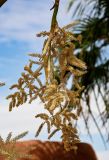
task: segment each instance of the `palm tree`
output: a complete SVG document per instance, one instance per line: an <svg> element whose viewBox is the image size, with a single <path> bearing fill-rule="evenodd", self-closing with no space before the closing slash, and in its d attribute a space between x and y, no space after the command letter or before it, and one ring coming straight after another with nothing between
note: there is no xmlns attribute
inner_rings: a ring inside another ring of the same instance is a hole
<svg viewBox="0 0 109 160"><path fill-rule="evenodd" d="M109 126L109 49L108 51L109 45L109 1L107 0L83 0L85 1L77 0L71 0L69 4L68 10L72 11L73 17L78 17L76 18L80 20L80 23L73 28L73 31L77 34L81 34L83 38L82 44L80 49L76 52L78 57L85 61L88 67L87 74L80 79L78 80L82 82L80 83L85 86L83 93L82 91L81 99L86 102L86 108L88 111L88 116L83 110L82 114L88 132L91 137L91 135L89 130L90 128L88 122L89 117L91 116L99 132L104 143L105 145L105 138L103 135L102 131L98 122L93 112L93 107L96 107L91 105L91 92L94 96L94 97L99 115L99 117L101 120L106 132L105 133L107 136L107 141L109 141L109 130L107 130L106 126ZM102 100L104 109L101 108L99 104L101 103L101 98Z"/></svg>

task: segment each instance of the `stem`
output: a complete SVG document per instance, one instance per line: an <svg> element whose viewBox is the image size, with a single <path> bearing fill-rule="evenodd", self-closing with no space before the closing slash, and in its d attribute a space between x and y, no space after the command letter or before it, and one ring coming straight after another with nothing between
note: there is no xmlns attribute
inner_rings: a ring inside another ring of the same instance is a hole
<svg viewBox="0 0 109 160"><path fill-rule="evenodd" d="M53 8L54 8L53 16L52 17L51 28L51 32L53 32L57 23L57 19L56 21L58 11L59 5L60 0L55 0L55 3Z"/></svg>
<svg viewBox="0 0 109 160"><path fill-rule="evenodd" d="M46 64L44 68L45 70L46 82L46 86L53 78L53 73L52 75L52 79L51 77L51 73L55 72L53 70L53 68L51 68L52 63L51 60L51 55L50 51L51 47L51 42L55 28L57 24L57 18L56 20L57 16L59 5L60 0L55 0L55 3L53 7L51 8L54 9L53 16L52 15L51 25L50 34L45 45L43 51L44 56L45 54L44 60L45 64ZM48 56L47 54L48 52Z"/></svg>

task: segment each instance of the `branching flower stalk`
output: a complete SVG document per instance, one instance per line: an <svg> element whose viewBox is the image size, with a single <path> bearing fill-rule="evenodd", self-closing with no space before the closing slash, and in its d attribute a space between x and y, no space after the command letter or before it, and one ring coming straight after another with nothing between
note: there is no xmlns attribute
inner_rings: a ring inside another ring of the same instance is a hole
<svg viewBox="0 0 109 160"><path fill-rule="evenodd" d="M10 112L15 106L17 107L23 104L28 101L30 103L38 97L40 98L44 105L44 107L48 112L48 114L44 113L38 114L34 117L43 119L43 123L39 127L38 132L37 130L36 136L38 136L42 128L45 124L47 125L48 133L49 134L48 138L51 138L57 131L61 131L62 135L61 137L64 144L65 149L68 151L72 149L76 149L75 144L80 142L77 131L74 124L76 120L77 121L81 111L80 100L80 96L82 89L83 91L84 86L80 86L78 82L78 78L79 78L86 73L86 66L84 62L83 62L75 56L74 51L75 47L75 43L81 44L82 38L80 34L77 38L72 32L68 31L75 23L66 26L62 28L59 27L57 21L57 16L59 5L59 0L55 0L55 3L52 9L54 10L52 18L51 27L49 32L44 31L36 35L39 37L42 36L47 37L44 42L42 54L35 53L29 54L32 58L29 62L29 64L24 67L25 72L21 76L18 81L18 83L13 85L10 89L17 89L17 91L6 98L11 100L9 107ZM72 75L73 77L74 90L70 91L67 87L67 82L69 75ZM40 76L44 70L45 76L45 82L43 85ZM54 131L50 131L53 129L54 127Z"/></svg>
<svg viewBox="0 0 109 160"><path fill-rule="evenodd" d="M12 137L12 132L9 132L8 136L7 136L6 140L2 140L4 139L0 136L0 156L1 156L7 160L18 160L18 158L22 158L33 159L31 158L33 157L28 154L21 154L21 151L23 151L27 149L28 150L30 149L26 147L24 147L26 148L22 150L22 148L18 149L20 148L16 147L16 144L18 140L22 138L26 135L27 135L28 132L26 132L28 131L24 132L18 135L13 138Z"/></svg>

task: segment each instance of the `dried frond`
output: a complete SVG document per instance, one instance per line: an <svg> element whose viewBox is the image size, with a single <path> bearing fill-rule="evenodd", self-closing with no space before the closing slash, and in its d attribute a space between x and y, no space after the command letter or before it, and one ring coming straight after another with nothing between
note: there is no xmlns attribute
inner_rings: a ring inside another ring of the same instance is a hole
<svg viewBox="0 0 109 160"><path fill-rule="evenodd" d="M32 57L41 58L43 56L41 54L35 53L29 53L31 54L27 54Z"/></svg>
<svg viewBox="0 0 109 160"><path fill-rule="evenodd" d="M11 133L10 131L6 139L5 143L9 143L11 139L12 135L12 131Z"/></svg>
<svg viewBox="0 0 109 160"><path fill-rule="evenodd" d="M0 137L0 154L3 155L4 158L8 160L17 160L19 158L32 158L30 155L26 154L20 154L20 150L16 147L16 141L24 137L28 132L24 132L13 138L12 137L12 132L10 132L7 137L5 141L3 140L1 136Z"/></svg>
<svg viewBox="0 0 109 160"><path fill-rule="evenodd" d="M28 131L27 131L25 132L24 132L18 135L12 139L12 141L16 141L22 138L28 134Z"/></svg>
<svg viewBox="0 0 109 160"><path fill-rule="evenodd" d="M11 86L10 89L17 88L18 90L19 86L18 84L15 84Z"/></svg>
<svg viewBox="0 0 109 160"><path fill-rule="evenodd" d="M55 6L56 11L54 12L51 26L51 30L48 32L45 31L37 34L38 37L43 36L47 36L47 38L44 42L42 52L42 54L33 53L29 55L33 58L29 62L29 64L24 67L25 73L22 73L21 77L18 81L18 83L12 86L11 89L16 88L17 90L16 92L8 96L7 99L11 99L10 106L10 110L23 104L28 101L30 103L38 97L40 98L44 105L44 108L47 110L48 114L42 113L35 116L37 118L41 118L44 122L40 125L38 130L35 136L38 136L44 125L46 123L50 139L59 129L62 133L62 140L64 143L65 149L68 150L72 149L74 146L74 144L79 142L79 139L77 131L74 125L73 121L77 121L79 115L81 111L80 102L80 95L83 89L78 80L80 78L86 73L87 68L85 63L76 57L74 51L76 47L75 43L81 46L82 40L81 35L77 37L71 32L68 29L74 25L75 25L75 22L64 27L60 28L56 20L56 16L58 8L58 2ZM71 74L73 77L73 84L74 88L70 91L67 87L67 81ZM45 83L43 84L40 76L43 72L44 74ZM57 128L51 134L51 127ZM39 61L36 61L36 58L39 58ZM71 111L70 106L73 106Z"/></svg>
<svg viewBox="0 0 109 160"><path fill-rule="evenodd" d="M37 137L41 131L45 123L45 122L41 124L38 129L35 136Z"/></svg>
<svg viewBox="0 0 109 160"><path fill-rule="evenodd" d="M50 32L42 31L44 32L41 32L35 35L38 37L42 37L40 36L46 37L44 36L49 36Z"/></svg>
<svg viewBox="0 0 109 160"><path fill-rule="evenodd" d="M53 137L54 134L59 131L59 129L55 129L48 137L49 140L51 137Z"/></svg>
<svg viewBox="0 0 109 160"><path fill-rule="evenodd" d="M49 121L47 119L46 121L48 133L50 133L51 125Z"/></svg>
<svg viewBox="0 0 109 160"><path fill-rule="evenodd" d="M42 114L38 114L34 117L36 118L40 117L41 119L48 120L49 116L46 114L44 113L40 113Z"/></svg>
<svg viewBox="0 0 109 160"><path fill-rule="evenodd" d="M3 145L4 141L3 138L0 136L0 145L2 143Z"/></svg>

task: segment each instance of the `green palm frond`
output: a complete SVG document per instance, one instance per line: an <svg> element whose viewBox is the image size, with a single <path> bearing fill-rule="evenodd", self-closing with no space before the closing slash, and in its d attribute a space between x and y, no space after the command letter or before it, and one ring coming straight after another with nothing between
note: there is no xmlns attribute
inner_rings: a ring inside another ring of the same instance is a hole
<svg viewBox="0 0 109 160"><path fill-rule="evenodd" d="M68 12L71 8L74 2L74 0L70 0L68 6L67 10L68 8Z"/></svg>
<svg viewBox="0 0 109 160"><path fill-rule="evenodd" d="M105 11L102 13L104 13L103 17L109 17L109 1L107 0L98 0L98 8L99 12Z"/></svg>
<svg viewBox="0 0 109 160"><path fill-rule="evenodd" d="M83 0L85 1L77 0L71 0L68 5L68 11L72 9L72 14L73 18L75 16L81 16L87 13L89 14L87 15L91 15L95 14L95 10L93 10L91 6L93 6L95 9L97 6L96 0Z"/></svg>
<svg viewBox="0 0 109 160"><path fill-rule="evenodd" d="M75 16L79 17L81 23L77 25L72 29L77 35L80 34L82 35L83 39L80 50L76 52L78 57L84 61L85 61L88 67L87 71L86 76L84 76L80 79L79 80L85 87L82 93L81 98L83 101L85 98L86 104L86 110L88 110L88 116L83 112L82 117L83 115L84 122L86 126L87 130L90 136L89 127L87 119L91 116L98 130L105 145L105 141L104 138L106 138L102 135L102 131L100 128L96 119L93 114L93 107L91 104L91 92L94 96L95 100L97 109L104 128L105 128L105 132L107 136L108 141L109 139L109 130L105 127L108 125L109 121L109 60L108 55L109 53L107 48L109 47L109 0L83 0L85 1L77 0L73 0L69 3L69 7L68 9L73 12L72 13L73 17ZM100 96L104 106L104 111L100 108L100 104L98 96L99 98ZM83 11L81 13L81 9L82 7ZM80 12L81 14L78 13Z"/></svg>
<svg viewBox="0 0 109 160"><path fill-rule="evenodd" d="M76 14L76 16L80 16L80 17L84 15L97 16L105 17L109 17L109 1L107 0L83 0L85 1L79 0L71 0L69 3L68 7L68 11L72 9L72 14L73 18Z"/></svg>

